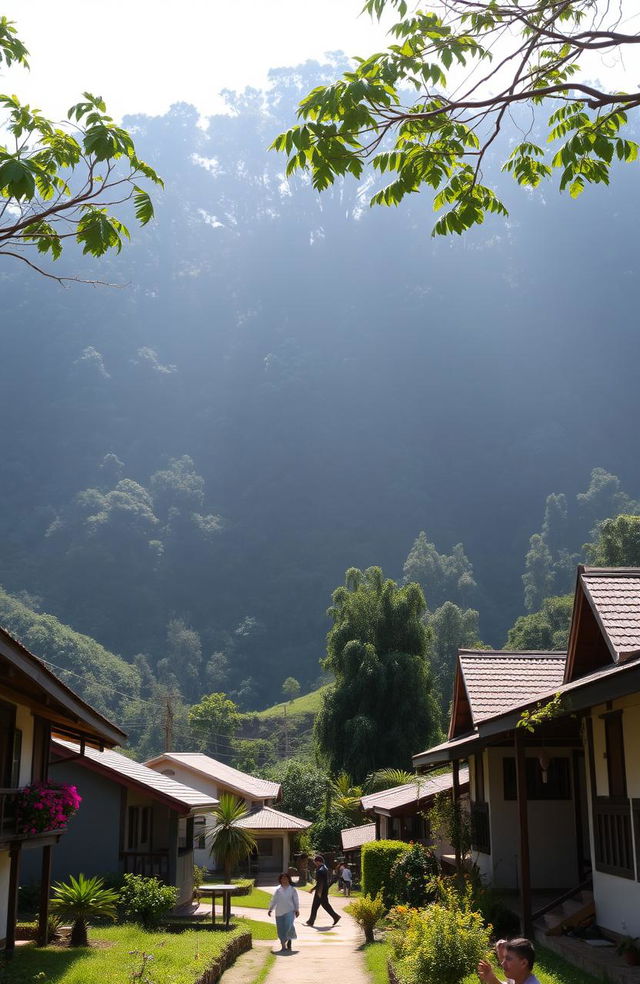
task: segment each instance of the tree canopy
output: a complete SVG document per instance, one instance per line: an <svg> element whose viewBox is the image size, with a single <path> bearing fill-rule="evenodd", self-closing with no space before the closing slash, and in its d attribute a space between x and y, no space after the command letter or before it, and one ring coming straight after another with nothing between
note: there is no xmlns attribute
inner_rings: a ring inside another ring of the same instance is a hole
<svg viewBox="0 0 640 984"><path fill-rule="evenodd" d="M7 143L0 146L0 256L9 256L20 260L37 271L60 282L79 278L57 276L44 270L30 258L35 253L57 260L62 254L65 241L74 240L85 253L98 258L111 250L119 252L130 235L127 225L112 210L132 200L136 219L142 225L148 224L154 213L151 198L141 183L148 180L157 185L163 184L155 170L139 158L131 135L111 118L101 97L85 92L82 99L68 110L66 123L57 123L47 118L37 109L21 102L17 96L0 93L0 130L10 136ZM3 16L0 20L0 67L10 68L14 64L28 68L28 50L18 36L14 23Z"/></svg>
<svg viewBox="0 0 640 984"><path fill-rule="evenodd" d="M399 588L393 580L385 579L379 566L363 571L353 568L347 571L344 585L333 593L333 604L328 611L334 622L327 639L327 655L323 665L335 675L335 684L326 691L314 730L318 745L333 775L346 771L357 784L370 773L382 767L410 767L412 754L429 742L437 730L438 712L432 697L428 654L430 634L423 621L426 605L422 589L415 582Z"/></svg>
<svg viewBox="0 0 640 984"><path fill-rule="evenodd" d="M588 184L609 183L613 161L636 161L638 144L622 135L630 112L640 107L640 91L616 92L585 81L579 59L594 52L620 54L640 42L640 34L624 31L623 13L633 5L624 3L604 11L592 0L451 0L434 10L411 9L405 0L366 0L364 11L377 18L390 11L395 19L389 31L393 43L384 51L356 60L355 67L332 84L316 86L299 104L300 123L277 136L272 146L288 156L287 173L306 170L318 192L327 189L338 177L349 174L360 178L368 161L380 175L391 174L392 182L372 193L371 205L398 205L408 194L431 188L435 211L445 210L433 229L433 234L461 233L484 220L487 213L508 214L505 204L483 177L490 149L507 123L515 140L502 167L521 185L535 188L557 173L561 190L576 198ZM547 134L537 141L530 118L522 128L514 115L520 106L530 108L533 117L542 104L548 106Z"/></svg>

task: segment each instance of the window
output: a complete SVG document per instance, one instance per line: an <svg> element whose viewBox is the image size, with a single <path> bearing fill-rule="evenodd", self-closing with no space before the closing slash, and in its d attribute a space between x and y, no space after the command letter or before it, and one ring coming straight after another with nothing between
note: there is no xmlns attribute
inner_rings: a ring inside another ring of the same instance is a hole
<svg viewBox="0 0 640 984"><path fill-rule="evenodd" d="M18 785L12 783L14 768L14 745L15 723L15 705L0 701L0 787L13 788Z"/></svg>
<svg viewBox="0 0 640 984"><path fill-rule="evenodd" d="M605 740L609 793L609 797L622 799L627 797L627 791L622 718L622 712L619 711L604 715Z"/></svg>
<svg viewBox="0 0 640 984"><path fill-rule="evenodd" d="M549 760L545 782L545 775L537 758L527 756L525 763L527 794L527 799L534 800L564 800L571 799L571 784L569 762L568 757L556 757ZM503 768L504 800L517 800L516 762L513 756L503 758Z"/></svg>
<svg viewBox="0 0 640 984"><path fill-rule="evenodd" d="M149 849L151 838L151 807L129 806L128 811L127 838L127 846L128 850L138 850L142 848Z"/></svg>
<svg viewBox="0 0 640 984"><path fill-rule="evenodd" d="M194 819L194 849L205 849L206 845L206 820L204 816L196 816Z"/></svg>
<svg viewBox="0 0 640 984"><path fill-rule="evenodd" d="M475 802L480 803L485 803L485 798L484 765L482 753L477 753L475 757Z"/></svg>

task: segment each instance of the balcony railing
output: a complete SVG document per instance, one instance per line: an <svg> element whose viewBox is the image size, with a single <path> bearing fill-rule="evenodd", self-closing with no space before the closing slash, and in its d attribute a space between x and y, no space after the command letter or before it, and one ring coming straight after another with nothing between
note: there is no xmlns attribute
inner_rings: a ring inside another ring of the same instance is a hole
<svg viewBox="0 0 640 984"><path fill-rule="evenodd" d="M169 863L168 850L163 851L147 852L126 851L121 853L124 869L124 874L129 873L151 877L157 877L165 881L167 880Z"/></svg>
<svg viewBox="0 0 640 984"><path fill-rule="evenodd" d="M630 801L614 801L604 798L597 798L594 804L594 830L595 864L596 870L626 878L634 878L631 813Z"/></svg>
<svg viewBox="0 0 640 984"><path fill-rule="evenodd" d="M4 839L14 838L17 832L16 827L15 800L18 790L14 788L0 788L0 841Z"/></svg>
<svg viewBox="0 0 640 984"><path fill-rule="evenodd" d="M473 849L479 852L489 854L491 853L490 832L489 804L484 802L476 802L471 804L471 815L472 845Z"/></svg>

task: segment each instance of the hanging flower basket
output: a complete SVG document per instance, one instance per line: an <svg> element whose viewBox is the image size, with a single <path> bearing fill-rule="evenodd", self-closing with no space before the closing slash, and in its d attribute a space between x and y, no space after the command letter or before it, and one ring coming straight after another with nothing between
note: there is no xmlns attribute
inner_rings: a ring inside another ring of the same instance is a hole
<svg viewBox="0 0 640 984"><path fill-rule="evenodd" d="M69 819L77 812L81 799L75 786L47 781L30 784L19 790L16 796L16 823L18 832L31 835L65 828Z"/></svg>

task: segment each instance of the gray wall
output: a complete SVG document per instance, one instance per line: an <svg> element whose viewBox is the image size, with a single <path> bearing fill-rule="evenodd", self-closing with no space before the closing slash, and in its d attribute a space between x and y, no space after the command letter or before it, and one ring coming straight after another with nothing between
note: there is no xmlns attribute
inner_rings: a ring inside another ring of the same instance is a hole
<svg viewBox="0 0 640 984"><path fill-rule="evenodd" d="M51 763L48 774L52 780L76 785L79 793L83 800L77 813L71 820L66 831L52 851L52 877L54 881L67 879L69 875L104 875L118 872L120 868L119 853L120 848L119 835L122 787L74 763ZM40 881L41 851L24 851L22 857L20 884L25 885Z"/></svg>

